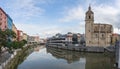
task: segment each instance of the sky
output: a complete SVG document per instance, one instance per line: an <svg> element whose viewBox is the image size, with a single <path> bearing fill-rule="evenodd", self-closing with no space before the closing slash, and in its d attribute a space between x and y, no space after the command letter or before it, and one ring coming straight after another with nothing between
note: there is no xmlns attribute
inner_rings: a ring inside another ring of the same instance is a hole
<svg viewBox="0 0 120 69"><path fill-rule="evenodd" d="M104 23L113 25L114 31L114 33L118 33L120 32L119 27L120 29L120 0L0 0L0 7L13 19L13 23L16 25L17 29L21 30L29 35L38 35L42 38L50 37L51 36L57 33L61 33L64 34L68 32L79 33L84 34L85 32L85 14L88 9L88 6L91 5L92 10L94 13L94 17L95 23Z"/></svg>

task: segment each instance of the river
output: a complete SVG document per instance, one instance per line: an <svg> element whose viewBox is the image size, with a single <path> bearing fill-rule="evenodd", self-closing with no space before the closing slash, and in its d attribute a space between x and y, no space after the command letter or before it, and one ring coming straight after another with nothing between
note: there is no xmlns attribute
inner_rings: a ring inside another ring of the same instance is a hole
<svg viewBox="0 0 120 69"><path fill-rule="evenodd" d="M26 58L22 63L18 65L17 69L115 69L114 66L114 61L115 61L113 56L111 54L101 53L88 53L80 52L70 51L64 50L53 48L52 48L39 47L35 48L33 52L29 55Z"/></svg>

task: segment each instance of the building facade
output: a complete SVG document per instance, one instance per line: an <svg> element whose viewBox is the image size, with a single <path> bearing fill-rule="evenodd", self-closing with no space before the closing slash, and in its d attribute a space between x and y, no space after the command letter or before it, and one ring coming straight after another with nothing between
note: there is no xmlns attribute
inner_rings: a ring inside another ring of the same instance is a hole
<svg viewBox="0 0 120 69"><path fill-rule="evenodd" d="M67 34L66 41L71 44L72 44L73 33L69 32Z"/></svg>
<svg viewBox="0 0 120 69"><path fill-rule="evenodd" d="M120 35L116 33L113 33L112 36L112 45L115 45L116 41L118 41L120 39Z"/></svg>
<svg viewBox="0 0 120 69"><path fill-rule="evenodd" d="M39 36L28 36L28 43L40 43L40 39Z"/></svg>
<svg viewBox="0 0 120 69"><path fill-rule="evenodd" d="M7 29L7 18L6 13L2 10L4 9L0 8L0 29L3 31Z"/></svg>
<svg viewBox="0 0 120 69"><path fill-rule="evenodd" d="M13 21L9 15L7 13L7 29L8 29L12 30L13 22Z"/></svg>
<svg viewBox="0 0 120 69"><path fill-rule="evenodd" d="M17 41L17 29L15 25L14 24L13 22L12 31L16 34L16 38L13 39L13 41Z"/></svg>
<svg viewBox="0 0 120 69"><path fill-rule="evenodd" d="M111 45L111 41L113 30L113 29L112 25L108 24L94 23L94 13L92 11L90 5L87 12L86 11L85 24L85 32L86 46L93 46L106 47Z"/></svg>
<svg viewBox="0 0 120 69"><path fill-rule="evenodd" d="M13 22L13 21L9 15L4 12L2 8L0 8L0 29L4 31L4 30L8 29L12 30Z"/></svg>
<svg viewBox="0 0 120 69"><path fill-rule="evenodd" d="M28 35L25 33L23 33L23 40L27 40L26 41L28 40Z"/></svg>
<svg viewBox="0 0 120 69"><path fill-rule="evenodd" d="M23 31L19 30L17 30L17 41L22 41L23 39Z"/></svg>

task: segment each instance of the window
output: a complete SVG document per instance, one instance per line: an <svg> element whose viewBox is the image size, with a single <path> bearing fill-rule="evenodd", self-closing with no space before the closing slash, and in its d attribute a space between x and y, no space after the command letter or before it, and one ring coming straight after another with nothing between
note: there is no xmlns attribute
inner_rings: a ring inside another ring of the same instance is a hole
<svg viewBox="0 0 120 69"><path fill-rule="evenodd" d="M95 35L96 39L98 36L96 33Z"/></svg>
<svg viewBox="0 0 120 69"><path fill-rule="evenodd" d="M0 25L2 25L2 22L0 22Z"/></svg>
<svg viewBox="0 0 120 69"><path fill-rule="evenodd" d="M94 32L96 32L97 31L97 27L95 26L94 28Z"/></svg>
<svg viewBox="0 0 120 69"><path fill-rule="evenodd" d="M102 38L104 38L104 34L102 34Z"/></svg>
<svg viewBox="0 0 120 69"><path fill-rule="evenodd" d="M91 19L91 16L89 16L89 19Z"/></svg>
<svg viewBox="0 0 120 69"><path fill-rule="evenodd" d="M102 31L104 31L104 27L102 25L101 30Z"/></svg>
<svg viewBox="0 0 120 69"><path fill-rule="evenodd" d="M89 32L91 31L89 30L88 30Z"/></svg>
<svg viewBox="0 0 120 69"><path fill-rule="evenodd" d="M6 24L5 26L5 30L7 28Z"/></svg>
<svg viewBox="0 0 120 69"><path fill-rule="evenodd" d="M105 39L105 34L102 34L101 37L101 39Z"/></svg>

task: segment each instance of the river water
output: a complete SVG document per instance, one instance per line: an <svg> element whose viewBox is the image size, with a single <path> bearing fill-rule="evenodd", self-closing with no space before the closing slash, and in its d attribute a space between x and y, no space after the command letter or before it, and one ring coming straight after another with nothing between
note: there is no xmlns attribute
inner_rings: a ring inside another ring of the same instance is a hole
<svg viewBox="0 0 120 69"><path fill-rule="evenodd" d="M64 50L53 48L52 48L39 47L35 48L33 52L20 64L18 65L17 69L115 69L114 66L114 58L111 54L99 53L86 53L80 52L70 51Z"/></svg>

